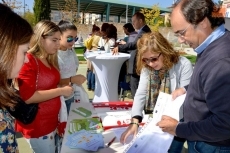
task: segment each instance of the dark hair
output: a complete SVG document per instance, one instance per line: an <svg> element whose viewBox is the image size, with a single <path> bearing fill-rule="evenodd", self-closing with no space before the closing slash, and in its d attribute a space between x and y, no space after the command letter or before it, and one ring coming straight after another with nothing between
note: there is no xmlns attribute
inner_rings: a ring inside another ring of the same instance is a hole
<svg viewBox="0 0 230 153"><path fill-rule="evenodd" d="M183 15L184 15L186 21L194 25L196 25L200 23L205 17L207 17L211 24L212 29L213 28L225 23L224 17L218 16L216 16L212 13L216 13L218 14L219 9L220 9L218 5L214 5L216 4L211 0L180 0L175 3L173 7L174 8L179 4L182 6L180 7Z"/></svg>
<svg viewBox="0 0 230 153"><path fill-rule="evenodd" d="M67 30L76 30L77 32L77 27L71 22L63 20L62 20L58 23L59 29L60 27L61 32L63 32Z"/></svg>
<svg viewBox="0 0 230 153"><path fill-rule="evenodd" d="M134 18L134 16L138 19L142 19L145 24L145 18L144 14L140 12L136 12L133 16Z"/></svg>
<svg viewBox="0 0 230 153"><path fill-rule="evenodd" d="M101 27L101 31L106 32L106 31L110 24L108 23L103 23Z"/></svg>
<svg viewBox="0 0 230 153"><path fill-rule="evenodd" d="M100 28L94 24L92 29L92 33L96 31L100 31Z"/></svg>
<svg viewBox="0 0 230 153"><path fill-rule="evenodd" d="M126 30L127 29L128 32L130 33L135 31L135 30L132 24L131 23L127 23L123 26Z"/></svg>
<svg viewBox="0 0 230 153"><path fill-rule="evenodd" d="M117 29L113 24L109 24L109 26L106 30L107 38L115 38L113 39L117 40Z"/></svg>
<svg viewBox="0 0 230 153"><path fill-rule="evenodd" d="M11 73L15 63L16 58L19 45L23 45L24 44L29 43L31 37L33 33L32 27L30 25L27 21L14 12L7 6L3 4L0 3L0 35L0 43L1 41L0 48L0 62L1 60L0 69L0 74L1 78L0 83L0 108L4 107L5 106L13 106L16 102L12 96L17 96L13 90L10 86L8 81L11 77Z"/></svg>

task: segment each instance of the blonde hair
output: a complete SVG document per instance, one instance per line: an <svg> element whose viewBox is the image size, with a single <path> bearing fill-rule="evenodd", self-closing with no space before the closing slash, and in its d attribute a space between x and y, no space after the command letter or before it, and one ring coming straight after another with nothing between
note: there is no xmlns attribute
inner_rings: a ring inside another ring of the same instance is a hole
<svg viewBox="0 0 230 153"><path fill-rule="evenodd" d="M36 57L39 58L44 58L46 55L48 63L58 69L59 69L58 63L57 52L54 54L48 54L48 56L47 57L47 53L44 49L41 42L41 39L44 38L44 39L48 37L48 36L52 36L54 33L59 32L61 33L60 29L56 24L52 22L47 20L43 20L43 21L38 22L34 28L34 33L31 39L30 44L30 48L28 52L32 54Z"/></svg>
<svg viewBox="0 0 230 153"><path fill-rule="evenodd" d="M163 37L161 33L155 31L150 33L145 34L138 40L137 45L137 71L136 69L137 74L140 74L142 69L143 68L145 67L151 70L152 68L142 61L142 57L145 52L150 51L153 53L161 53L161 56L163 56L163 70L168 70L175 64L179 61L179 53L174 50L172 46L167 40L167 39Z"/></svg>

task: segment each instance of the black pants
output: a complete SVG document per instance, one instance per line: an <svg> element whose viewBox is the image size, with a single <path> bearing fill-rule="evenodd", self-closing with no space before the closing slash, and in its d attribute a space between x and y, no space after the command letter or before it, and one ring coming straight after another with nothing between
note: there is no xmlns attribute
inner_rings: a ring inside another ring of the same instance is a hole
<svg viewBox="0 0 230 153"><path fill-rule="evenodd" d="M132 97L134 99L135 94L138 87L139 82L140 78L140 76L133 74L131 74L130 79L130 85Z"/></svg>

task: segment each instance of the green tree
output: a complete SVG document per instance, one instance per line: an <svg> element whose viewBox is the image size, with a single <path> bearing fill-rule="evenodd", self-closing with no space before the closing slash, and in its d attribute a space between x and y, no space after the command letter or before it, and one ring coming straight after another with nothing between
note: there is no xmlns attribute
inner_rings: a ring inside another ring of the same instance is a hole
<svg viewBox="0 0 230 153"><path fill-rule="evenodd" d="M51 14L50 5L50 0L35 0L34 3L34 7L33 7L35 18L35 23L36 23L42 20L50 20L50 12Z"/></svg>
<svg viewBox="0 0 230 153"><path fill-rule="evenodd" d="M35 17L33 13L29 11L25 12L24 18L26 19L29 24L30 22L30 24L32 27L35 26Z"/></svg>
<svg viewBox="0 0 230 153"><path fill-rule="evenodd" d="M153 5L152 9L143 8L140 12L144 14L146 22L146 24L150 26L151 30L156 31L158 31L159 27L163 22L163 20L160 16L160 9L158 5Z"/></svg>

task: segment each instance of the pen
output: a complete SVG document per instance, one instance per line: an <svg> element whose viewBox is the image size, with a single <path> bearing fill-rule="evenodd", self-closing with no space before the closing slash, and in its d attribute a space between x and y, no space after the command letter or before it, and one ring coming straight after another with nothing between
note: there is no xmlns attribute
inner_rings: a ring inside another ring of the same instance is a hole
<svg viewBox="0 0 230 153"><path fill-rule="evenodd" d="M116 137L117 136L113 137L113 138L110 142L105 145L107 147L108 147L115 141Z"/></svg>

